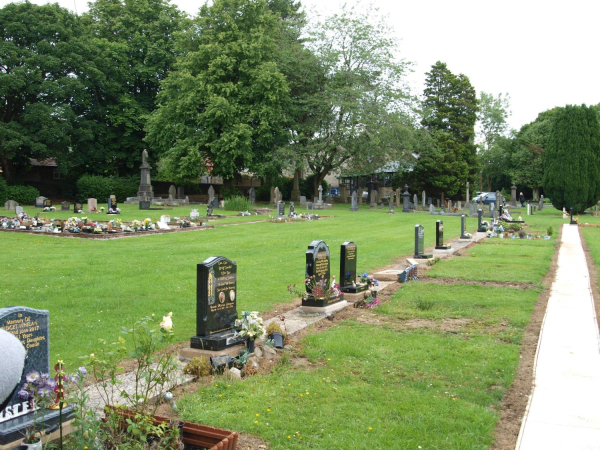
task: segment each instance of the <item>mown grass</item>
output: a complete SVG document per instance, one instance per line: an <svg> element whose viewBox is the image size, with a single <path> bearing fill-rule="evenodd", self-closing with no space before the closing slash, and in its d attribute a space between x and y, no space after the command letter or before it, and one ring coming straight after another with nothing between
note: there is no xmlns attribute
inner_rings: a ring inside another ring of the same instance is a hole
<svg viewBox="0 0 600 450"><path fill-rule="evenodd" d="M587 245L592 258L596 267L597 272L600 268L600 228L590 227L581 227L580 229L583 237ZM590 271L595 269L593 268L589 268Z"/></svg>

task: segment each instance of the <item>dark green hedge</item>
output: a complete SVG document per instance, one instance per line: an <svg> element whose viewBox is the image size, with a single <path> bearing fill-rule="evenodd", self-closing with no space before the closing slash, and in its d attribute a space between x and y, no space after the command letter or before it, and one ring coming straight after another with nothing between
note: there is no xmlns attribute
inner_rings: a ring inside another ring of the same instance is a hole
<svg viewBox="0 0 600 450"><path fill-rule="evenodd" d="M0 204L4 204L8 199L9 201L8 194L8 188L6 182L3 177L0 176Z"/></svg>
<svg viewBox="0 0 600 450"><path fill-rule="evenodd" d="M138 177L122 177L118 178L97 176L98 175L83 175L77 182L77 197L79 201L86 202L88 198L96 198L100 204L108 199L110 195L115 195L118 203L124 202L127 197L132 197L136 195L139 187L139 181Z"/></svg>
<svg viewBox="0 0 600 450"><path fill-rule="evenodd" d="M18 185L14 186L8 186L7 191L7 199L14 200L21 205L34 205L36 197L40 196L39 190L31 186L25 186Z"/></svg>

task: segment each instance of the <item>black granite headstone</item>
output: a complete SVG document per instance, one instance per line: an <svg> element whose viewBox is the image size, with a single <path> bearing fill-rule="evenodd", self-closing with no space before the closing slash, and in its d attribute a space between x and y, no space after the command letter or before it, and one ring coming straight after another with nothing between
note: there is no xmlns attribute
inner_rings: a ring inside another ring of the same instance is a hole
<svg viewBox="0 0 600 450"><path fill-rule="evenodd" d="M329 248L324 241L316 240L311 242L306 253L306 259L305 278L313 280L311 284L306 286L307 298L302 299L302 306L311 306L324 307L342 300L343 296L336 297L332 298L328 296L316 297L313 294L314 289L310 285L315 286L316 283L320 283L320 289L327 291L330 287L330 252Z"/></svg>
<svg viewBox="0 0 600 450"><path fill-rule="evenodd" d="M61 211L69 211L70 209L70 203L65 201L61 203Z"/></svg>
<svg viewBox="0 0 600 450"><path fill-rule="evenodd" d="M415 250L414 259L427 259L433 256L430 254L424 254L424 228L418 223L415 227Z"/></svg>
<svg viewBox="0 0 600 450"><path fill-rule="evenodd" d="M117 198L111 197L107 200L108 209L113 211L113 213L116 213L116 210L118 206L116 199Z"/></svg>
<svg viewBox="0 0 600 450"><path fill-rule="evenodd" d="M461 215L461 234L460 238L463 239L469 239L468 235L467 237L466 234L466 215Z"/></svg>
<svg viewBox="0 0 600 450"><path fill-rule="evenodd" d="M437 221L436 222L436 244L435 249L438 250L447 250L451 248L452 247L448 245L444 245L443 238L443 221L439 220Z"/></svg>
<svg viewBox="0 0 600 450"><path fill-rule="evenodd" d="M53 203L52 204L52 200L46 198L44 201L44 207L52 207Z"/></svg>
<svg viewBox="0 0 600 450"><path fill-rule="evenodd" d="M223 257L212 257L197 265L197 336L191 337L191 347L197 349L220 350L242 342L243 338L237 336L233 327L238 315L236 309L237 283L237 266L235 262Z"/></svg>
<svg viewBox="0 0 600 450"><path fill-rule="evenodd" d="M478 232L483 232L487 231L486 229L482 227L482 223L483 213L482 209L478 209Z"/></svg>
<svg viewBox="0 0 600 450"><path fill-rule="evenodd" d="M278 212L278 217L284 216L285 214L285 202L281 201L279 201L277 202Z"/></svg>
<svg viewBox="0 0 600 450"><path fill-rule="evenodd" d="M342 292L349 293L356 293L365 291L368 287L366 284L362 285L356 283L357 274L356 270L357 262L357 246L354 242L346 241L341 246L340 271L340 284Z"/></svg>
<svg viewBox="0 0 600 450"><path fill-rule="evenodd" d="M83 211L82 204L80 203L75 203L74 206L74 213L80 213L78 212Z"/></svg>
<svg viewBox="0 0 600 450"><path fill-rule="evenodd" d="M35 208L43 208L45 203L46 198L42 196L40 196L35 198Z"/></svg>

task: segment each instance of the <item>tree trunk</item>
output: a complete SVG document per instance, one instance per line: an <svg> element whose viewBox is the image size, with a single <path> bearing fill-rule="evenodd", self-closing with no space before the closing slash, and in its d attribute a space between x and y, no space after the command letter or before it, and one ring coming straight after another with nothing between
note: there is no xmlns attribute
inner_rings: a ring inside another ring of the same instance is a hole
<svg viewBox="0 0 600 450"><path fill-rule="evenodd" d="M318 189L324 179L326 175L326 172L316 172L314 178L314 196L317 197L319 196L319 192Z"/></svg>
<svg viewBox="0 0 600 450"><path fill-rule="evenodd" d="M7 154L2 154L0 161L0 165L2 169L4 178L7 183L8 184L14 177L14 167L11 160L5 155Z"/></svg>
<svg viewBox="0 0 600 450"><path fill-rule="evenodd" d="M539 201L540 197L539 196L539 188L533 188L533 201Z"/></svg>
<svg viewBox="0 0 600 450"><path fill-rule="evenodd" d="M293 188L291 194L291 201L298 202L300 201L300 197L299 182L301 175L301 171L300 169L296 169L294 175Z"/></svg>

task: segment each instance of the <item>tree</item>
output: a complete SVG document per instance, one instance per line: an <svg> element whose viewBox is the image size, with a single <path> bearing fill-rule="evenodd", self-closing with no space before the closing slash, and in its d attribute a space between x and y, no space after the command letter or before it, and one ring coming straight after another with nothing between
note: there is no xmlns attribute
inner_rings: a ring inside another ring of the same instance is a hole
<svg viewBox="0 0 600 450"><path fill-rule="evenodd" d="M424 93L422 126L430 133L435 143L435 148L427 148L420 153L418 162L415 168L415 176L427 190L431 190L438 194L454 196L460 192L467 181L474 181L475 175L479 173L479 168L474 140L475 132L474 128L477 117L478 105L475 91L467 77L462 74L456 76L447 68L446 64L438 61L427 74L426 85Z"/></svg>
<svg viewBox="0 0 600 450"><path fill-rule="evenodd" d="M316 196L318 187L327 174L344 169L345 173L372 171L390 160L403 157L410 148L406 138L414 129L410 114L411 101L403 82L408 63L396 57L397 42L392 38L393 33L383 19L377 19L377 11L371 8L363 12L344 6L341 12L326 18L321 22L315 21L309 33L311 38L306 45L315 57L305 53L304 78L309 84L302 90L297 102L299 122L291 129L292 143L284 149L286 156L304 162L314 175L314 190Z"/></svg>
<svg viewBox="0 0 600 450"><path fill-rule="evenodd" d="M171 72L162 85L163 89L158 96L158 108L148 122L148 141L163 157L166 170L176 181L194 178L208 171L208 164L213 167L213 174L229 178L245 168L261 175L272 171L272 167L279 163L272 155L274 149L284 144L288 138L284 128L286 107L289 103L289 89L285 78L277 67L277 38L280 30L278 19L269 9L265 0L215 0L211 6L203 5L195 22L195 31L189 33L186 43L189 53L178 59L175 71Z"/></svg>
<svg viewBox="0 0 600 450"><path fill-rule="evenodd" d="M30 158L41 160L52 157L57 160L59 167L66 170L69 164L69 147L76 147L88 134L87 112L91 98L88 90L90 73L94 72L93 53L85 36L85 31L77 17L57 4L39 6L26 2L15 4L9 4L0 10L0 164L7 180L13 179L19 170L30 166Z"/></svg>
<svg viewBox="0 0 600 450"><path fill-rule="evenodd" d="M492 147L496 140L502 136L506 136L508 129L508 124L507 120L511 113L508 109L510 107L509 102L510 98L508 94L500 94L496 97L482 91L478 102L479 108L478 119L478 140L482 151L488 150Z"/></svg>
<svg viewBox="0 0 600 450"><path fill-rule="evenodd" d="M543 185L546 193L558 210L573 208L574 213L580 213L597 202L600 197L600 126L595 110L584 105L580 106L567 105L554 113L551 130L546 149Z"/></svg>

